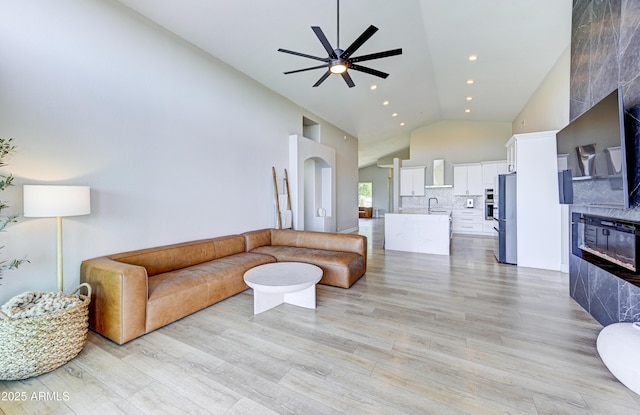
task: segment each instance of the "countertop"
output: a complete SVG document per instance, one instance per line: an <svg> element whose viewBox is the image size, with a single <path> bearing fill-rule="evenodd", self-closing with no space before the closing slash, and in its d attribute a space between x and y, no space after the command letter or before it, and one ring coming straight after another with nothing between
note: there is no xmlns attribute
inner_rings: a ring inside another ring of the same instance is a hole
<svg viewBox="0 0 640 415"><path fill-rule="evenodd" d="M449 207L432 207L431 212L427 208L411 207L407 207L405 208L399 208L400 212L394 212L397 214L412 214L435 215L446 215L451 214L453 209Z"/></svg>

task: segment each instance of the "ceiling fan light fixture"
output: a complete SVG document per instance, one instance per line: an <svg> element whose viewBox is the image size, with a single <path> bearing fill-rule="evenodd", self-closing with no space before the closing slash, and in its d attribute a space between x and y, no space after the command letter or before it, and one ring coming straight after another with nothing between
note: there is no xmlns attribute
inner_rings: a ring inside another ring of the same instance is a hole
<svg viewBox="0 0 640 415"><path fill-rule="evenodd" d="M348 68L346 63L345 63L341 61L331 65L329 69L333 74L341 74L347 71Z"/></svg>

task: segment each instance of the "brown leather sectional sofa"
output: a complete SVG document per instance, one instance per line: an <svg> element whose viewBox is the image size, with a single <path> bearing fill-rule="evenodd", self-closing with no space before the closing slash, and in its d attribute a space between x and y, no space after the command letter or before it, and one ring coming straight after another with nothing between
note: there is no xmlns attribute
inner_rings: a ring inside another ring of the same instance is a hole
<svg viewBox="0 0 640 415"><path fill-rule="evenodd" d="M120 345L247 289L242 276L247 270L259 265L279 261L307 262L323 268L323 277L319 283L348 288L366 272L367 245L366 237L360 235L272 229L265 229L246 233L127 252L86 260L81 264L81 282L90 283L93 292L89 313L89 324L92 329Z"/></svg>

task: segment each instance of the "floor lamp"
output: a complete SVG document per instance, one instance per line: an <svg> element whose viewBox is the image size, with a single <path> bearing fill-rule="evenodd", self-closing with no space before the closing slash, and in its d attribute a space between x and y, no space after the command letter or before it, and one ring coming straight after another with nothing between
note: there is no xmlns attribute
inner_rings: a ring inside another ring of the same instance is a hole
<svg viewBox="0 0 640 415"><path fill-rule="evenodd" d="M62 217L69 216L77 216L90 214L90 188L85 186L44 185L23 185L24 197L24 203L23 208L25 217L56 217L57 223L57 268L58 290L63 292L63 270L62 239Z"/></svg>

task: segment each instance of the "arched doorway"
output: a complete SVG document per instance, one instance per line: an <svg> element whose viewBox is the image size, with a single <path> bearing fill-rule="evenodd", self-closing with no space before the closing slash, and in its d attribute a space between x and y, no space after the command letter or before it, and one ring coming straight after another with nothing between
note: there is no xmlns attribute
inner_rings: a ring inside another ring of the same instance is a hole
<svg viewBox="0 0 640 415"><path fill-rule="evenodd" d="M304 206L305 230L320 231L327 231L327 221L331 221L333 217L332 207L333 203L332 188L332 169L326 161L318 157L313 157L304 161Z"/></svg>

